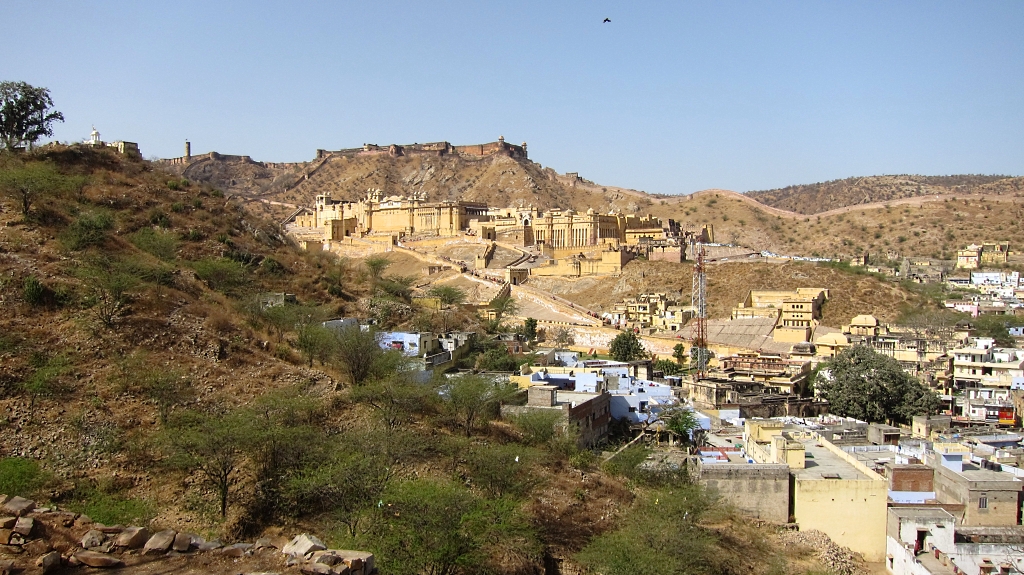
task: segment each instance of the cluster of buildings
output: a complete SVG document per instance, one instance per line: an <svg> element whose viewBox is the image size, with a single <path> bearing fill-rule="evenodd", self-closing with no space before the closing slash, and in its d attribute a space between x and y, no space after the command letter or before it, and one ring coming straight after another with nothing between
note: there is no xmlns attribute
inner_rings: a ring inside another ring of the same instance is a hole
<svg viewBox="0 0 1024 575"><path fill-rule="evenodd" d="M677 222L646 215L553 209L542 211L535 207L492 208L482 203L462 200L431 202L422 194L407 196L385 195L380 189L372 189L361 201L335 201L330 194L317 195L312 210L299 210L291 219L288 230L307 249L340 250L350 246L367 245L395 246L400 243L430 238L460 238L474 242L499 242L519 248L529 248L547 261L537 265L522 263L515 270L531 275L560 275L575 276L619 272L627 262L639 255L655 260L684 261L687 241L713 241L713 228L709 225L699 230L684 230Z"/></svg>
<svg viewBox="0 0 1024 575"><path fill-rule="evenodd" d="M943 303L947 308L976 317L980 315L1015 315L1024 313L1024 289L1019 272L1015 271L974 271L967 277L950 277L945 280L951 288L968 291L967 295L954 299L948 299Z"/></svg>
<svg viewBox="0 0 1024 575"><path fill-rule="evenodd" d="M967 433L951 429L949 418L915 417L913 431L830 416L807 418L746 419L742 427L724 427L710 434L693 460L699 480L746 514L773 522L798 524L801 530L816 529L828 534L835 542L862 554L867 561L884 562L889 572L899 575L1024 573L1022 510L1024 503L1023 436L990 429Z"/></svg>

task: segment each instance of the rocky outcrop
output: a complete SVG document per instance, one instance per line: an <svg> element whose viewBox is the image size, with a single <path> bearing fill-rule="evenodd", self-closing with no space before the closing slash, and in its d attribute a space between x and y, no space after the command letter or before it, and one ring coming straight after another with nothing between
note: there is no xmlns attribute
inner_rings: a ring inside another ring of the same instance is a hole
<svg viewBox="0 0 1024 575"><path fill-rule="evenodd" d="M198 535L166 529L153 533L145 526L107 526L94 522L86 516L52 508L37 508L35 502L24 498L0 496L0 510L13 516L0 518L0 545L7 546L0 549L0 575L29 571L46 573L57 572L64 566L86 566L96 568L115 568L129 566L144 561L160 560L163 556L185 556L202 553L218 553L226 557L239 559L259 554L264 558L273 553L279 553L284 566L296 566L301 572L325 575L371 575L376 572L373 554L360 551L329 549L321 540L310 534L301 534L290 540L282 537L264 537L253 543L241 542L225 545L218 541L206 541Z"/></svg>

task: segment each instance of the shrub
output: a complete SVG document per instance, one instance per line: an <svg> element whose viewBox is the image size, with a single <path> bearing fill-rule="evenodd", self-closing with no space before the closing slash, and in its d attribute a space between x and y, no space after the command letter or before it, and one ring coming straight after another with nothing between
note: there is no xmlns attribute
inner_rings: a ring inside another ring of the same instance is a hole
<svg viewBox="0 0 1024 575"><path fill-rule="evenodd" d="M113 225L113 217L107 211L88 211L81 214L67 227L61 235L61 241L68 250L78 251L100 243L105 239L106 233Z"/></svg>
<svg viewBox="0 0 1024 575"><path fill-rule="evenodd" d="M23 297L25 301L31 305L36 306L46 303L48 296L51 292L47 287L34 276L29 276L25 278L23 285Z"/></svg>
<svg viewBox="0 0 1024 575"><path fill-rule="evenodd" d="M179 213L183 211L184 209L184 204L181 202L174 202L171 206L171 211L175 213Z"/></svg>
<svg viewBox="0 0 1024 575"><path fill-rule="evenodd" d="M151 228L143 228L131 235L130 240L136 247L160 259L167 260L174 260L179 244L177 239L174 234L164 231Z"/></svg>
<svg viewBox="0 0 1024 575"><path fill-rule="evenodd" d="M192 265L198 278L206 283L212 289L219 291L228 291L239 287L245 283L247 274L244 266L228 259L205 259L194 262Z"/></svg>
<svg viewBox="0 0 1024 575"><path fill-rule="evenodd" d="M150 224L165 228L169 228L171 224L170 220L166 214L159 208L155 208L150 211L148 219Z"/></svg>

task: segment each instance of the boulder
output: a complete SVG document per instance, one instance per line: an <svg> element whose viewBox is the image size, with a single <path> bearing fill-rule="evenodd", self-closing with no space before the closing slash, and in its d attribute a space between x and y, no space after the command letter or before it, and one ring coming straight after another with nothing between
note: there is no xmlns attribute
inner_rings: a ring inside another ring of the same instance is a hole
<svg viewBox="0 0 1024 575"><path fill-rule="evenodd" d="M15 496L5 503L1 509L5 512L19 517L25 515L35 509L35 501L17 496Z"/></svg>
<svg viewBox="0 0 1024 575"><path fill-rule="evenodd" d="M0 529L13 529L14 526L17 520L17 517L4 517L0 519Z"/></svg>
<svg viewBox="0 0 1024 575"><path fill-rule="evenodd" d="M172 550L180 552L188 552L192 544L193 535L186 533L178 533L174 538L172 545Z"/></svg>
<svg viewBox="0 0 1024 575"><path fill-rule="evenodd" d="M87 532L80 541L81 546L86 549L99 546L103 544L106 538L104 534L98 530L92 529Z"/></svg>
<svg viewBox="0 0 1024 575"><path fill-rule="evenodd" d="M144 553L148 554L161 553L168 551L173 543L177 533L173 530L168 529L158 532L150 537L144 545Z"/></svg>
<svg viewBox="0 0 1024 575"><path fill-rule="evenodd" d="M26 537L30 537L35 525L35 522L33 518L25 517L19 517L17 520L13 531Z"/></svg>
<svg viewBox="0 0 1024 575"><path fill-rule="evenodd" d="M90 567L103 568L121 567L125 563L119 558L111 555L89 551L79 551L74 554L74 558L81 563Z"/></svg>
<svg viewBox="0 0 1024 575"><path fill-rule="evenodd" d="M236 543L223 548L221 552L228 557L241 557L245 555L247 551L253 548L253 544L245 543Z"/></svg>
<svg viewBox="0 0 1024 575"><path fill-rule="evenodd" d="M119 534L126 529L120 525L108 526L100 524L95 524L94 528L106 534L114 535Z"/></svg>
<svg viewBox="0 0 1024 575"><path fill-rule="evenodd" d="M0 529L0 545L8 545L10 542L12 533L14 533L9 529Z"/></svg>
<svg viewBox="0 0 1024 575"><path fill-rule="evenodd" d="M61 566L61 556L59 552L55 551L50 551L39 558L36 563L41 569L44 574L49 573L57 569Z"/></svg>
<svg viewBox="0 0 1024 575"><path fill-rule="evenodd" d="M287 545L282 549L282 553L295 556L304 556L308 553L326 549L326 546L317 537L307 534L302 534L297 536Z"/></svg>
<svg viewBox="0 0 1024 575"><path fill-rule="evenodd" d="M365 568L364 573L371 573L375 568L375 562L374 555L368 551L350 550L331 550L335 553L343 557L345 564L349 566L353 571L357 571L361 568Z"/></svg>
<svg viewBox="0 0 1024 575"><path fill-rule="evenodd" d="M13 560L0 560L0 575L10 575L14 572L15 568Z"/></svg>
<svg viewBox="0 0 1024 575"><path fill-rule="evenodd" d="M114 542L115 547L125 547L131 549L135 549L143 547L150 538L149 530L144 527L129 527L120 532Z"/></svg>

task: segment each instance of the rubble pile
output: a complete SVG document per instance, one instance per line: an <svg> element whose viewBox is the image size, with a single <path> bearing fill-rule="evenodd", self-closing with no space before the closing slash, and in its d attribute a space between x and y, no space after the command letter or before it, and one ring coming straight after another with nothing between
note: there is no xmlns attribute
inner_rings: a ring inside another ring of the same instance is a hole
<svg viewBox="0 0 1024 575"><path fill-rule="evenodd" d="M0 496L0 575L19 572L33 565L44 573L53 572L65 566L86 566L96 568L114 568L129 565L147 556L147 560L198 553L218 553L225 557L238 558L274 552L282 554L285 568L294 568L307 575L371 575L376 573L374 557L370 552L328 549L322 541L310 534L301 534L290 540L283 537L265 537L251 543L222 544L218 541L208 541L197 535L168 529L152 532L144 526L108 526L94 522L86 516L54 508L37 507L36 502L22 497Z"/></svg>
<svg viewBox="0 0 1024 575"><path fill-rule="evenodd" d="M825 533L815 530L807 531L787 531L783 537L791 542L807 546L816 550L818 559L824 564L829 571L835 575L858 575L862 573L861 562L857 554L845 547L839 545L832 541Z"/></svg>

